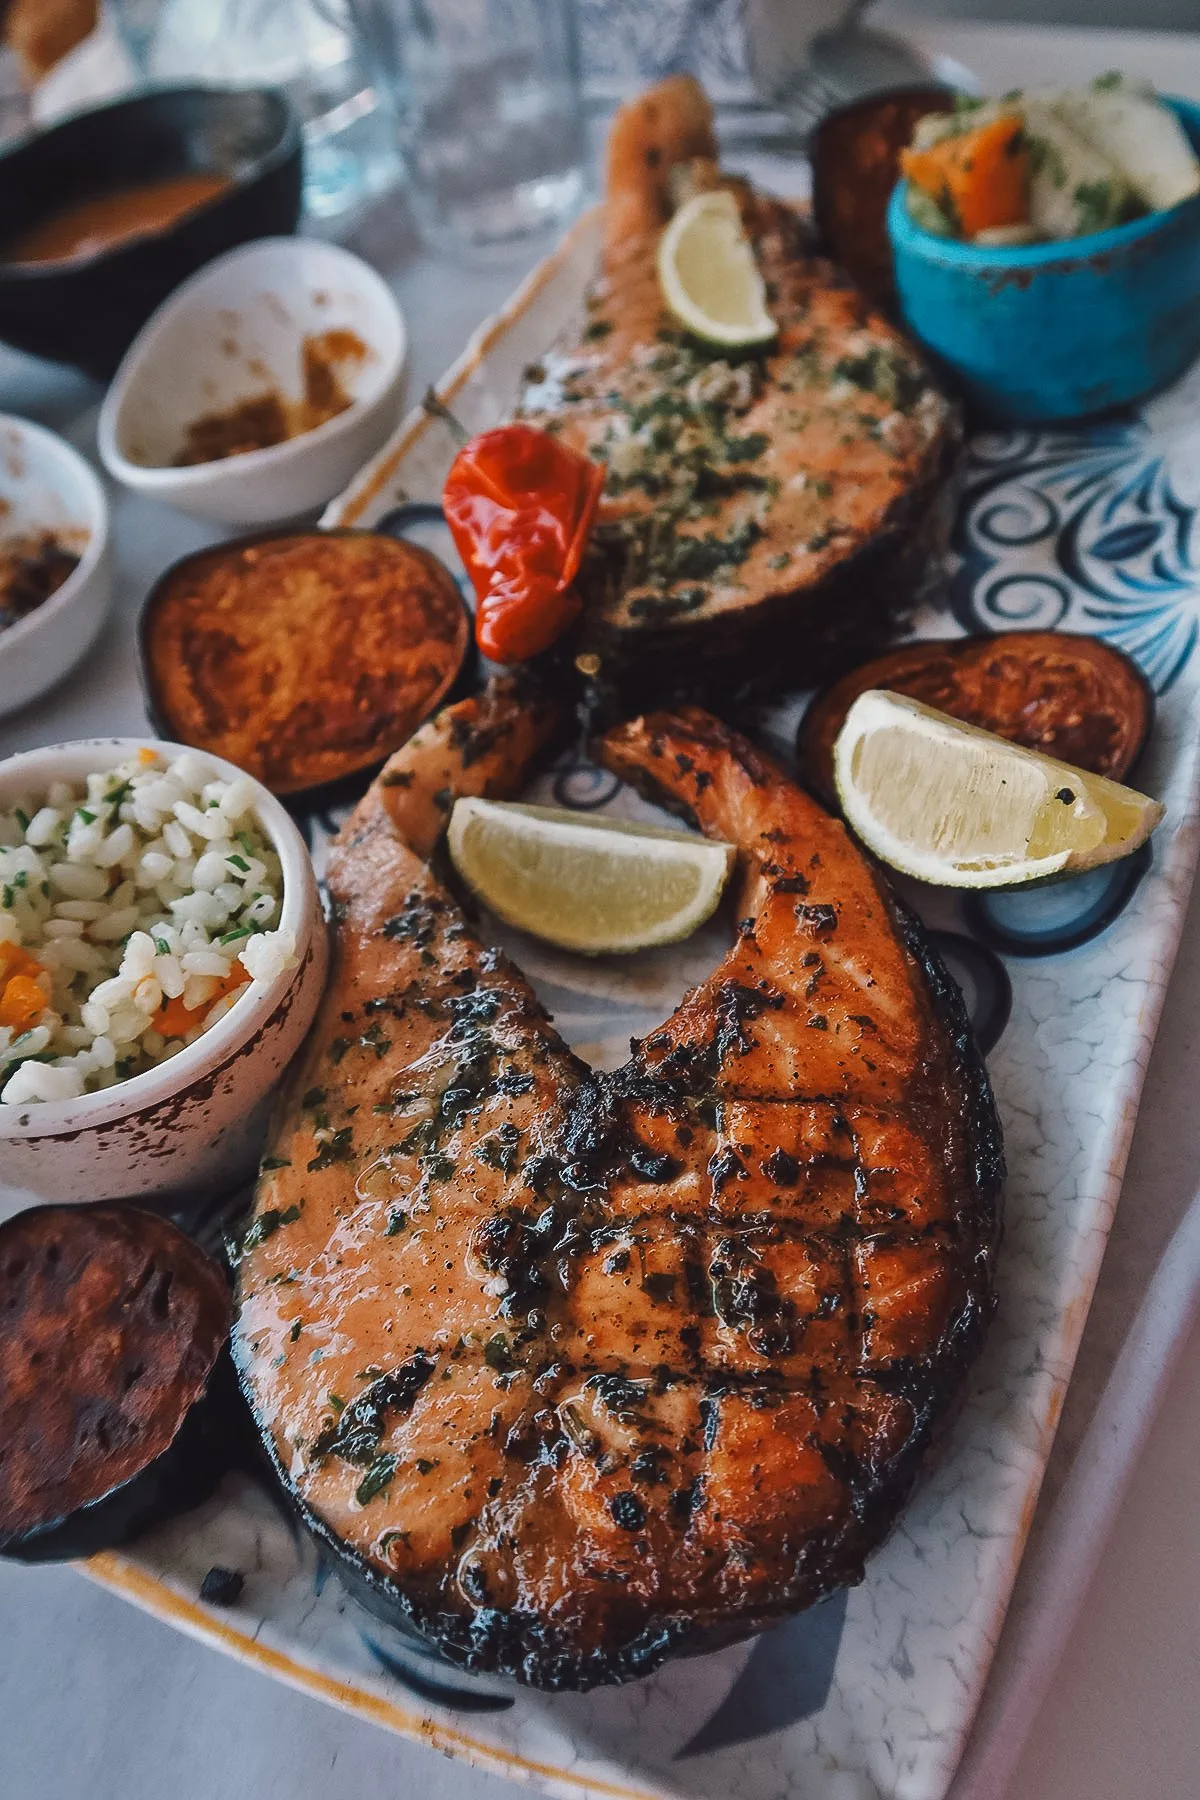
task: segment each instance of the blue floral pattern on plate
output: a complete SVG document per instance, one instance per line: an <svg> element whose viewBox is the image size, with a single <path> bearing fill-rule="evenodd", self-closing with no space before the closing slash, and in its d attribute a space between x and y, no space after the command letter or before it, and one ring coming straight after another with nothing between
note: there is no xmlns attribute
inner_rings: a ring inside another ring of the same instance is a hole
<svg viewBox="0 0 1200 1800"><path fill-rule="evenodd" d="M1138 660L1157 694L1168 692L1192 656L1200 629L1200 601L1197 594L1197 503L1180 488L1192 471L1193 446L1164 439L1147 416L1132 413L1071 431L986 434L975 439L954 543L960 560L952 585L954 612L967 630L1059 627L1093 631Z"/></svg>

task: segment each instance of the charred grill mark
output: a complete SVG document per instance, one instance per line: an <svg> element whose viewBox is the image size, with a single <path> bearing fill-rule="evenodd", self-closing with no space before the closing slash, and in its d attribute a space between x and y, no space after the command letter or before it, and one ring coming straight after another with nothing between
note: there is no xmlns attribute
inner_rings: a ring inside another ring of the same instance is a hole
<svg viewBox="0 0 1200 1800"><path fill-rule="evenodd" d="M375 1380L329 1425L319 1433L312 1446L312 1456L319 1460L331 1455L358 1466L369 1466L373 1461L390 1416L401 1416L410 1412L421 1390L433 1375L436 1363L421 1353L417 1353L394 1371Z"/></svg>

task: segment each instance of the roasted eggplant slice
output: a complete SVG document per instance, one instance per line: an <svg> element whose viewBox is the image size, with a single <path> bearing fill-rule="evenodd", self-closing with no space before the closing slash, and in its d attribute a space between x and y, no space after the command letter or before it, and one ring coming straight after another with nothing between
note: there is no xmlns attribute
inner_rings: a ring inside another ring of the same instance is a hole
<svg viewBox="0 0 1200 1800"><path fill-rule="evenodd" d="M232 1387L227 1348L231 1303L226 1275L182 1230L163 1218L122 1205L44 1206L20 1213L0 1227L0 1554L29 1561L77 1558L130 1539L149 1524L205 1499L224 1470L229 1435L218 1398Z"/></svg>
<svg viewBox="0 0 1200 1800"><path fill-rule="evenodd" d="M357 530L257 535L189 556L166 571L147 600L139 629L143 680L152 720L165 736L226 757L285 798L328 786L381 764L447 696L470 653L470 623L458 585L444 565L429 551L384 535Z"/></svg>
<svg viewBox="0 0 1200 1800"><path fill-rule="evenodd" d="M916 122L929 113L950 111L954 95L937 86L894 89L875 94L828 114L815 131L811 150L814 219L825 252L842 267L873 303L889 314L896 309L891 247L886 226L887 206L899 175L899 153L910 144Z"/></svg>
<svg viewBox="0 0 1200 1800"><path fill-rule="evenodd" d="M1137 664L1110 644L1090 636L1044 631L1017 631L998 635L912 642L893 649L851 671L812 702L801 725L798 743L799 768L807 784L825 803L836 807L832 770L834 742L853 700L868 689L886 689L921 701L961 720L1110 779L1124 781L1150 735L1154 697Z"/></svg>

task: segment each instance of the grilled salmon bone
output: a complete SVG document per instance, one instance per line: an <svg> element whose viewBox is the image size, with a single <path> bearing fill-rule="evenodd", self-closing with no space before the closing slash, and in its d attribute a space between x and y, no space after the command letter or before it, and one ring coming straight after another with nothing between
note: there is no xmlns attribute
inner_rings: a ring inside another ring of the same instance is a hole
<svg viewBox="0 0 1200 1800"><path fill-rule="evenodd" d="M367 1602L417 1627L454 1662L548 1687L583 1687L645 1674L675 1649L702 1649L748 1633L861 1576L865 1556L887 1531L979 1345L991 1304L1001 1146L991 1096L957 996L922 935L840 827L745 740L700 711L653 715L611 731L599 748L606 764L740 846L739 935L727 957L615 1074L593 1074L566 1048L520 972L478 940L410 844L428 848L429 791L515 792L554 720L492 700L450 709L394 759L336 843L329 876L338 911L336 966L323 1009L275 1124L240 1273L236 1348L244 1382L275 1464L305 1517Z"/></svg>

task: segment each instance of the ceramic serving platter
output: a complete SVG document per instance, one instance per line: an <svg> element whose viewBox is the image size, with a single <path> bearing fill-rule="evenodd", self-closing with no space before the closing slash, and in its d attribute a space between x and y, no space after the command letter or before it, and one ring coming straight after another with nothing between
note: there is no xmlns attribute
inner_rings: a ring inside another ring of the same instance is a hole
<svg viewBox="0 0 1200 1800"><path fill-rule="evenodd" d="M394 1729L556 1794L728 1800L940 1800L950 1781L997 1642L1116 1204L1140 1089L1181 924L1197 851L1200 576L1200 370L1140 411L1079 432L988 435L974 440L944 605L920 615L922 634L1032 626L1099 633L1137 657L1157 694L1157 723L1138 780L1167 803L1166 820L1147 851L1117 867L1030 894L962 898L910 889L967 996L1003 1113L1010 1169L998 1315L945 1446L862 1583L751 1642L676 1663L640 1684L584 1695L550 1696L460 1674L360 1612L263 1484L232 1477L205 1508L90 1566L94 1575L187 1630ZM713 963L726 941L719 923L682 947L595 964L505 937L574 1047L596 1064L622 1061L630 1033L645 1034ZM596 249L596 219L587 217L478 337L440 386L441 398L470 431L496 423L511 407L522 373L577 310ZM419 530L446 552L436 502L455 441L443 420L419 409L325 520ZM579 807L640 816L649 810L600 772L570 760L546 776L536 793ZM787 759L806 697L796 692L752 717L751 728ZM214 1564L244 1572L240 1600L221 1611L198 1602L201 1579ZM337 818L315 815L308 823L316 857Z"/></svg>

